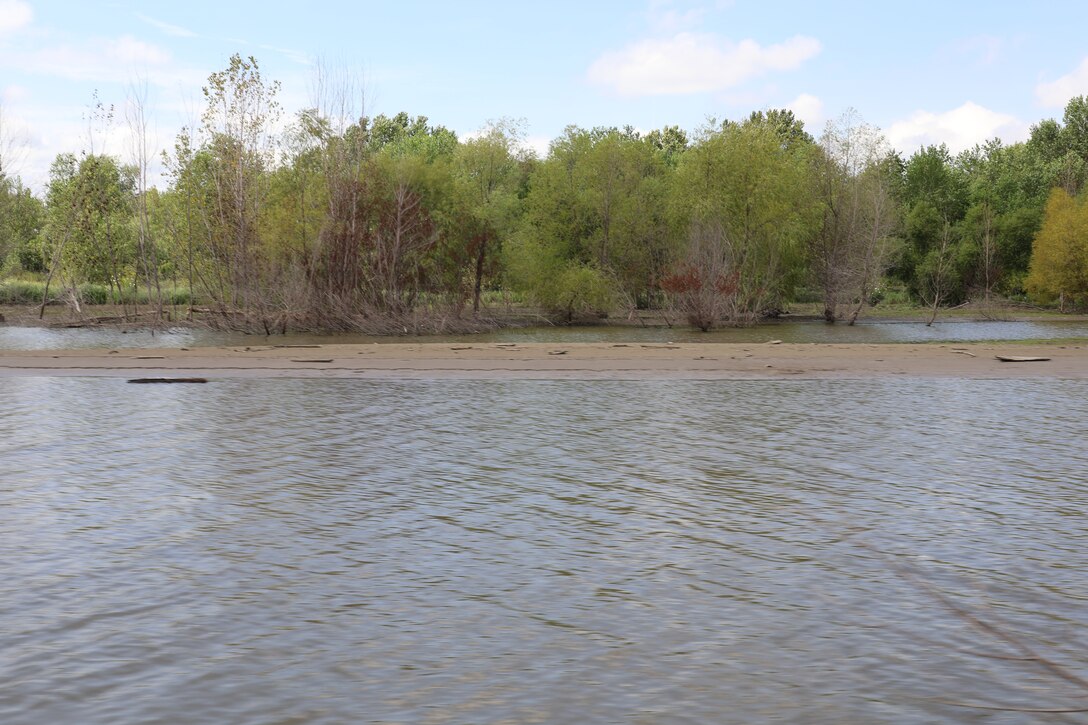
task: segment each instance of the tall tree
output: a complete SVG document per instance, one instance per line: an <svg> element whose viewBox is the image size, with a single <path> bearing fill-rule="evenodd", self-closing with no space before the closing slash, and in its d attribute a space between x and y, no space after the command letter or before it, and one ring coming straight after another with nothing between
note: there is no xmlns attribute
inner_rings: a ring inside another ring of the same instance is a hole
<svg viewBox="0 0 1088 725"><path fill-rule="evenodd" d="M266 172L275 160L274 126L280 114L280 107L276 98L280 85L277 81L266 82L255 58L234 54L230 59L228 67L209 76L207 85L202 89L206 107L202 119L202 128L212 163L210 167L214 196L212 245L219 262L227 267L232 304L246 310L258 311L263 323L268 326L269 293L274 293L274 284L262 278L262 258L259 235L261 212L267 195Z"/></svg>
<svg viewBox="0 0 1088 725"><path fill-rule="evenodd" d="M90 154L78 161L72 154L60 154L52 165L47 195L47 213L43 232L44 242L43 255L51 260L51 270L58 270L67 284L69 299L78 312L82 309L78 293L80 282L102 283L109 285L111 301L126 306L126 287L135 280L135 241L130 221L135 188L135 174L133 168L120 166L111 156Z"/></svg>
<svg viewBox="0 0 1088 725"><path fill-rule="evenodd" d="M632 128L597 128L589 130L570 126L552 145L547 159L537 165L531 177L525 219L511 265L514 281L543 306L568 315L609 307L612 300L622 300L627 308L650 305L670 258L670 239L666 209L668 152L659 145L665 137L645 139ZM669 133L672 152L679 153L680 135Z"/></svg>
<svg viewBox="0 0 1088 725"><path fill-rule="evenodd" d="M686 310L693 323L705 329L724 318L731 324L749 324L767 310L783 304L798 277L801 240L810 233L814 219L812 199L806 180L806 156L785 145L776 130L759 123L705 129L697 143L686 153L678 169L674 192L674 204L680 225L688 239L686 252L668 285L683 306L715 292L724 301L707 309Z"/></svg>
<svg viewBox="0 0 1088 725"><path fill-rule="evenodd" d="M1028 291L1034 296L1044 302L1058 301L1063 309L1067 303L1082 305L1088 303L1088 203L1073 198L1064 189L1056 188L1052 193L1047 204L1044 222L1035 240L1031 261L1030 273L1026 283Z"/></svg>
<svg viewBox="0 0 1088 725"><path fill-rule="evenodd" d="M459 238L459 247L471 269L473 314L479 314L485 277L494 272L502 242L512 232L520 207L519 191L522 165L519 148L524 136L521 124L505 119L488 125L481 134L459 145L455 155L455 176L460 192L454 198L464 213L456 215L458 229L453 234Z"/></svg>
<svg viewBox="0 0 1088 725"><path fill-rule="evenodd" d="M836 121L829 122L820 141L820 148L813 151L813 178L822 218L807 246L810 271L823 294L824 319L832 323L839 317L838 308L843 303L851 304L850 323L854 323L889 265L893 248L892 234L897 224L897 210L892 191L893 162L891 149L876 128L862 122L855 112L849 112Z"/></svg>

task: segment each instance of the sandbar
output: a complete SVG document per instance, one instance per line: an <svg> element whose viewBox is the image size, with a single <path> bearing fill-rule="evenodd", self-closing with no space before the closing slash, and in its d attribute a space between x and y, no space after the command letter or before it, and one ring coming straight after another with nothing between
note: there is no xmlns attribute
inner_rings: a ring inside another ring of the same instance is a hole
<svg viewBox="0 0 1088 725"><path fill-rule="evenodd" d="M423 379L822 379L886 376L988 378L1088 378L1088 342L1014 343L833 344L749 343L388 343L297 346L273 342L263 345L177 349L104 349L0 351L0 377L34 376L262 378ZM1046 361L1000 362L996 356L1045 357Z"/></svg>

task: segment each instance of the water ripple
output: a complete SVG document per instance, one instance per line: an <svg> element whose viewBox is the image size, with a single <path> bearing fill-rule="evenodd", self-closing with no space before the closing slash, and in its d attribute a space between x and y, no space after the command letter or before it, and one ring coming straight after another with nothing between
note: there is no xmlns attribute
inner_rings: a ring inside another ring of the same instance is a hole
<svg viewBox="0 0 1088 725"><path fill-rule="evenodd" d="M1071 671L1085 674L1088 472L1088 385L1082 381L921 380L690 382L455 381L403 382L240 380L136 390L119 380L0 379L0 613L0 719L6 723L283 722L960 722L988 716L948 702L1059 708L1086 694L1042 669L1007 657L1009 648L942 604L941 597L1023 639ZM1031 722L1033 716L1004 713L1002 722Z"/></svg>

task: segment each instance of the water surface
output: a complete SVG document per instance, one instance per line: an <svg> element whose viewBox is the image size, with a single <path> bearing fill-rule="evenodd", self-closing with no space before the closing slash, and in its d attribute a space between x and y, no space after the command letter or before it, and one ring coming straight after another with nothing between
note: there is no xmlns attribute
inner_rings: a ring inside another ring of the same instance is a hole
<svg viewBox="0 0 1088 725"><path fill-rule="evenodd" d="M1081 381L898 380L689 382L230 380L199 386L131 386L120 380L21 378L0 380L0 722L102 723L861 722L871 723L1036 722L1039 715L993 712L963 705L1058 708L1084 703L1084 692L1033 664L1009 658L1011 648L940 603L942 595L1083 676L1087 673L1088 571L1088 383Z"/></svg>
<svg viewBox="0 0 1088 725"><path fill-rule="evenodd" d="M289 343L300 344L440 342L531 342L554 343L592 342L764 342L774 339L795 343L886 343L963 342L989 340L1033 340L1063 338L1088 338L1088 321L1047 320L1029 321L939 321L929 328L920 322L864 321L854 326L808 321L779 321L741 329L720 329L705 333L689 328L613 326L511 328L483 334L385 337L350 334L329 335L293 334L269 337L203 329L177 328L153 332L148 329L0 327L0 350L160 347L165 348Z"/></svg>

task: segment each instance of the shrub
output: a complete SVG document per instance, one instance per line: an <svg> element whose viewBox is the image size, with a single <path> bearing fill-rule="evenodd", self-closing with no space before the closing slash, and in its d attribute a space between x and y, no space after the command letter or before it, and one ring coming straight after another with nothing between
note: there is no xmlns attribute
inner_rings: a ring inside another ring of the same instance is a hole
<svg viewBox="0 0 1088 725"><path fill-rule="evenodd" d="M0 304L7 305L31 305L40 303L44 290L44 284L39 282L16 280L10 280L0 283Z"/></svg>

